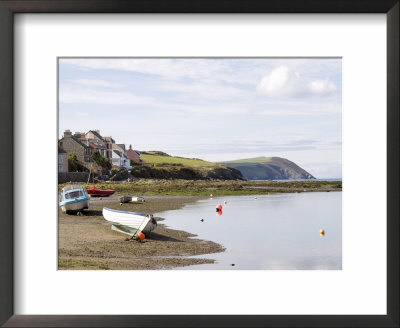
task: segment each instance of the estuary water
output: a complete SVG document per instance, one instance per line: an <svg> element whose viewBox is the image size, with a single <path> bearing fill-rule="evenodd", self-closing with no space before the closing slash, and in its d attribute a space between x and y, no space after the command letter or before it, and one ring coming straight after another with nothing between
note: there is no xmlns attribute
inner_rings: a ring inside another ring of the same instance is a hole
<svg viewBox="0 0 400 328"><path fill-rule="evenodd" d="M216 263L182 267L177 270L216 270L238 270L242 269L253 270L341 270L342 266L342 192L308 192L306 193L295 193L249 196L228 196L202 200L187 205L181 209L157 213L157 216L165 218L164 224L172 229L183 230L197 235L195 238L213 241L222 245L226 248L225 252L213 254L201 255L195 257L215 259ZM222 204L222 214L218 215L215 207ZM320 235L321 228L325 231L325 235Z"/></svg>

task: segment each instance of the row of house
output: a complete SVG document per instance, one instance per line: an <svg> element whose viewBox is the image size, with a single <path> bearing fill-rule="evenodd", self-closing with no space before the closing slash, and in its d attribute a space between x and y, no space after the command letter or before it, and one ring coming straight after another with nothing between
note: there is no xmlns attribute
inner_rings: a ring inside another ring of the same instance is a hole
<svg viewBox="0 0 400 328"><path fill-rule="evenodd" d="M116 144L115 140L110 136L102 137L99 130L91 130L87 133L75 132L74 134L69 130L65 130L62 138L58 142L59 151L58 149L59 159L58 157L59 172L63 172L68 171L68 168L63 161L67 161L67 153L74 153L79 161L83 163L88 163L92 161L92 154L97 151L110 162L113 166L124 167L127 169L131 169L131 161L138 164L140 161L140 153L132 148L131 144L127 151L124 144Z"/></svg>

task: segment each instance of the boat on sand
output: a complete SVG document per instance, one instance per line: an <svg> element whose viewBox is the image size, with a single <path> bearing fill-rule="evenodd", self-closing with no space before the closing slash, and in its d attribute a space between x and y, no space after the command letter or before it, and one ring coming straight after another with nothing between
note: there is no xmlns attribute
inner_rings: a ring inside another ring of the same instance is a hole
<svg viewBox="0 0 400 328"><path fill-rule="evenodd" d="M153 216L140 213L116 210L104 207L103 210L103 216L111 225L112 230L114 230L131 236L132 237L136 236L140 231L147 235L157 227L157 223Z"/></svg>
<svg viewBox="0 0 400 328"><path fill-rule="evenodd" d="M114 194L115 192L115 190L109 189L99 189L94 186L90 187L92 188L87 189L87 193L92 196L97 197L106 197Z"/></svg>
<svg viewBox="0 0 400 328"><path fill-rule="evenodd" d="M84 188L79 185L71 185L64 187L61 191L60 196L60 200L59 205L64 213L68 213L70 211L75 211L80 212L85 209L88 209L90 200L89 197Z"/></svg>
<svg viewBox="0 0 400 328"><path fill-rule="evenodd" d="M121 204L122 203L130 203L128 202L137 203L141 203L145 202L145 199L143 197L135 196L122 196L119 199Z"/></svg>

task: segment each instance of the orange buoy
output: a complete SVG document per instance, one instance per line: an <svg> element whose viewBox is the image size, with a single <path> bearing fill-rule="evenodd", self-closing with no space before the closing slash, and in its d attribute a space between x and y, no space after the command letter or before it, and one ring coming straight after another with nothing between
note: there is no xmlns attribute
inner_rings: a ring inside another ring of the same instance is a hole
<svg viewBox="0 0 400 328"><path fill-rule="evenodd" d="M145 234L141 232L140 233L139 231L138 236L141 242L142 241L145 239Z"/></svg>
<svg viewBox="0 0 400 328"><path fill-rule="evenodd" d="M324 236L325 234L325 230L324 229L320 229L320 236Z"/></svg>
<svg viewBox="0 0 400 328"><path fill-rule="evenodd" d="M222 211L222 205L220 204L216 206L216 212Z"/></svg>

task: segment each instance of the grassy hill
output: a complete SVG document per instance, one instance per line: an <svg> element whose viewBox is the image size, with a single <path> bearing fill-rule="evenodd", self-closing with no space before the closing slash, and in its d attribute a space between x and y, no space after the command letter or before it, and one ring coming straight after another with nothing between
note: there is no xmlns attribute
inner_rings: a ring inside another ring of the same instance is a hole
<svg viewBox="0 0 400 328"><path fill-rule="evenodd" d="M252 164L263 163L267 163L271 161L272 157L256 157L254 158L242 159L230 161L226 161L222 163L232 164L236 165L237 164Z"/></svg>
<svg viewBox="0 0 400 328"><path fill-rule="evenodd" d="M232 180L243 180L242 174L234 168L228 167L222 164L215 163L193 158L175 157L159 151L154 151L150 152L141 152L141 157L142 163L138 165L134 165L131 171L132 175L139 178L156 179L175 179L198 180L209 179Z"/></svg>
<svg viewBox="0 0 400 328"><path fill-rule="evenodd" d="M167 155L152 155L148 153L143 154L142 152L141 155L141 159L144 163L153 164L175 164L192 167L212 167L216 166L216 163L206 161L199 159L194 159L179 157L175 157Z"/></svg>
<svg viewBox="0 0 400 328"><path fill-rule="evenodd" d="M258 157L254 158L244 159L223 162L219 163L236 169L242 173L243 177L249 180L269 180L292 179L313 179L314 177L295 163L283 158L277 157Z"/></svg>

